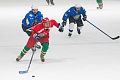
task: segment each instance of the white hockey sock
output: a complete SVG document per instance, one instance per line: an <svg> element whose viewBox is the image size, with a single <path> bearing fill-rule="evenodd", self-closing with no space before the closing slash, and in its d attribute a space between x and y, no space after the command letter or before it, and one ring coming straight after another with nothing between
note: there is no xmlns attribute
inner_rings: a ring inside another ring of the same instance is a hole
<svg viewBox="0 0 120 80"><path fill-rule="evenodd" d="M74 23L70 23L69 26L69 33L73 34L72 33L74 28Z"/></svg>

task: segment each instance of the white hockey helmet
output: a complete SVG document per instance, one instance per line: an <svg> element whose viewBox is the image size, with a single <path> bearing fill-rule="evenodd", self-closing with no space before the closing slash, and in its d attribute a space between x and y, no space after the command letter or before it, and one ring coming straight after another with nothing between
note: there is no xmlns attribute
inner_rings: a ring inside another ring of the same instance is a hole
<svg viewBox="0 0 120 80"><path fill-rule="evenodd" d="M31 9L37 9L39 8L35 5L33 5L32 4Z"/></svg>
<svg viewBox="0 0 120 80"><path fill-rule="evenodd" d="M78 3L76 3L75 6L76 8L80 8L82 6Z"/></svg>

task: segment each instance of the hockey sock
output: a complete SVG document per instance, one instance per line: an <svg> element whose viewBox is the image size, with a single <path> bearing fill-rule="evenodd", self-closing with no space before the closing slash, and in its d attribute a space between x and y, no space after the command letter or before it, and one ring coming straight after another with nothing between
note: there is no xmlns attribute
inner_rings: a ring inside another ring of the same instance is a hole
<svg viewBox="0 0 120 80"><path fill-rule="evenodd" d="M98 4L103 2L101 1L103 0L96 0L96 1Z"/></svg>
<svg viewBox="0 0 120 80"><path fill-rule="evenodd" d="M41 56L45 56L46 53L49 47L49 43L43 43L42 46Z"/></svg>
<svg viewBox="0 0 120 80"><path fill-rule="evenodd" d="M69 26L69 33L72 34L74 27L74 23L70 23Z"/></svg>
<svg viewBox="0 0 120 80"><path fill-rule="evenodd" d="M45 56L46 54L46 52L42 52L41 50L41 56Z"/></svg>
<svg viewBox="0 0 120 80"><path fill-rule="evenodd" d="M30 49L30 47L29 49L26 45L22 51L21 51L20 55L23 57Z"/></svg>

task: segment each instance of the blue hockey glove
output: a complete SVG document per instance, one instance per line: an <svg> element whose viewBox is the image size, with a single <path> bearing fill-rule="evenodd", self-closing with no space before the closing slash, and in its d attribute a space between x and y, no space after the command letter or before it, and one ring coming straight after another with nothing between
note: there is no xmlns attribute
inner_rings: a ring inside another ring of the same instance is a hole
<svg viewBox="0 0 120 80"><path fill-rule="evenodd" d="M64 31L64 27L60 25L60 23L58 23L59 25L58 26L59 29L58 30L59 32L63 32Z"/></svg>
<svg viewBox="0 0 120 80"><path fill-rule="evenodd" d="M87 16L83 16L82 20L83 18L83 21L85 21L87 20Z"/></svg>
<svg viewBox="0 0 120 80"><path fill-rule="evenodd" d="M37 34L34 34L33 36L36 40L40 40L41 38L41 36Z"/></svg>

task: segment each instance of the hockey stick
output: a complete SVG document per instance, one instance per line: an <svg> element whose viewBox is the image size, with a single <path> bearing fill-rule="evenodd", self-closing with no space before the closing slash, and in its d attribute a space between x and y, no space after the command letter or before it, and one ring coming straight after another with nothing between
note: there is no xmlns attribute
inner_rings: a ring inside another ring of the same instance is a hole
<svg viewBox="0 0 120 80"><path fill-rule="evenodd" d="M103 31L96 26L89 21L87 19L86 21L96 28L103 33L108 37L112 39L113 40L115 40L119 38L120 36L115 37L113 38Z"/></svg>
<svg viewBox="0 0 120 80"><path fill-rule="evenodd" d="M34 50L31 58L28 66L28 69L24 71L19 71L19 74L23 74L28 73L30 67L31 61L32 63L33 56L36 50Z"/></svg>

